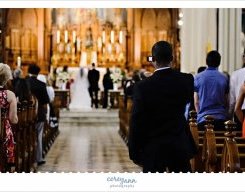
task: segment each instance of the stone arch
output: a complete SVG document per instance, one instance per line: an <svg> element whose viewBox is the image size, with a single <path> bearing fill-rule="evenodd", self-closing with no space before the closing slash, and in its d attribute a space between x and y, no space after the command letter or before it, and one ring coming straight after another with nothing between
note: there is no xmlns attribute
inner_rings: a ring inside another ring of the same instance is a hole
<svg viewBox="0 0 245 192"><path fill-rule="evenodd" d="M170 13L168 9L160 9L159 13L158 11L157 20L157 28L160 30L167 30L171 28L171 17Z"/></svg>
<svg viewBox="0 0 245 192"><path fill-rule="evenodd" d="M9 30L12 28L21 28L22 23L21 18L21 9L9 9L7 16L7 31L10 32Z"/></svg>
<svg viewBox="0 0 245 192"><path fill-rule="evenodd" d="M171 28L172 19L171 18L171 14L168 9L159 9L159 13L158 11L156 26L158 31L158 40L168 40L169 31Z"/></svg>
<svg viewBox="0 0 245 192"><path fill-rule="evenodd" d="M151 30L155 28L156 24L156 15L154 9L150 8L152 9L143 9L142 16L141 25L142 29L147 30Z"/></svg>
<svg viewBox="0 0 245 192"><path fill-rule="evenodd" d="M21 31L22 24L21 15L21 9L9 9L7 16L7 27L6 42L7 46L8 46L14 49L20 49L20 45Z"/></svg>
<svg viewBox="0 0 245 192"><path fill-rule="evenodd" d="M37 18L36 10L35 9L31 9L27 8L28 9L24 9L23 15L22 19L23 17L23 27L26 28L32 29L36 29L38 23Z"/></svg>
<svg viewBox="0 0 245 192"><path fill-rule="evenodd" d="M141 54L142 62L145 62L146 60L146 56L150 54L150 51L152 46L156 40L156 22L157 16L155 11L153 10L155 9L143 9L142 13L141 28Z"/></svg>

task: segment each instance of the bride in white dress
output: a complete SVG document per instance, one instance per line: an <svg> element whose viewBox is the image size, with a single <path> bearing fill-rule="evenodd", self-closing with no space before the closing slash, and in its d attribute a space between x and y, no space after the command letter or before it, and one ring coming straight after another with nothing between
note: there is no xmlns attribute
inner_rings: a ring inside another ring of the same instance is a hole
<svg viewBox="0 0 245 192"><path fill-rule="evenodd" d="M88 69L84 67L79 69L77 73L75 78L73 86L70 88L72 89L71 102L69 106L70 109L85 110L91 110L91 101L90 96L88 91L89 83L87 76L88 72Z"/></svg>

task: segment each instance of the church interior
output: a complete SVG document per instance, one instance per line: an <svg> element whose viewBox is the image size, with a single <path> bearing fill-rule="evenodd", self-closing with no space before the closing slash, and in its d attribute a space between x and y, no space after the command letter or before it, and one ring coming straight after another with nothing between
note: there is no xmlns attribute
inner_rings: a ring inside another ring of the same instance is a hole
<svg viewBox="0 0 245 192"><path fill-rule="evenodd" d="M132 76L135 71L153 74L155 69L146 57L151 56L151 49L154 43L161 40L171 43L173 50L173 59L171 67L175 70L195 75L199 66L205 66L206 54L212 50L218 50L222 58L219 70L230 74L243 66L242 57L245 45L245 10L240 8L232 9L211 8L207 9L149 8L11 8L0 8L0 62L10 66L11 70L21 69L23 78L28 75L28 67L34 63L41 68L41 73L49 80L56 94L53 103L55 115L58 119L58 126L52 127L48 119L45 123L43 134L43 153L46 163L38 166L35 160L35 150L37 146L34 127L35 119L35 105L26 105L18 104L18 114L19 122L14 127L15 147L15 161L14 168L9 169L4 159L0 157L0 172L22 172L141 172L141 167L133 163L129 158L127 145L132 102L131 98L125 101L123 85L123 81ZM227 125L228 132L225 137L223 132L212 134L212 120L208 120L207 129L211 132L198 132L195 111L190 115L189 124L196 143L200 151L191 161L193 172L228 172L245 171L245 143L243 139L234 136L232 132L235 125L231 123ZM90 68L93 62L100 73L99 86L99 107L88 110L68 109L74 91L71 86L75 79L75 74L81 68ZM113 84L113 88L106 95L103 86L103 77L107 67L120 73ZM236 147L237 151L229 151L231 146ZM231 138L235 138L233 144L229 143ZM0 133L0 142L5 135ZM107 102L106 107L103 107L103 101ZM69 71L61 71L67 67ZM0 148L0 154L5 152ZM68 77L63 77L65 72Z"/></svg>
<svg viewBox="0 0 245 192"><path fill-rule="evenodd" d="M1 9L1 29L2 61L6 62L12 67L16 66L18 57L21 57L21 64L24 69L28 64L35 63L41 66L42 72L47 74L51 68L67 65L71 67L77 67L91 64L92 62L96 63L98 67L109 67L116 66L122 68L139 68L143 67L148 68L152 67L146 62L146 56L150 55L151 45L158 40L163 39L172 43L176 54L175 68L179 69L179 30L177 22L178 20L178 9L101 9L50 9Z"/></svg>

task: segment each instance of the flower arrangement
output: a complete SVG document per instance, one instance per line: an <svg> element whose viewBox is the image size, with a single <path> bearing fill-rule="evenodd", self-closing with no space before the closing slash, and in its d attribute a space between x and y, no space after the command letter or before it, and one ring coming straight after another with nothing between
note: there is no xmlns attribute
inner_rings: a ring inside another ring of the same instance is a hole
<svg viewBox="0 0 245 192"><path fill-rule="evenodd" d="M120 68L113 68L111 71L111 75L110 76L113 82L113 83L117 83L122 80L123 76L122 77L122 73Z"/></svg>
<svg viewBox="0 0 245 192"><path fill-rule="evenodd" d="M58 72L57 79L59 81L67 82L69 79L69 73L67 72L60 72L59 74Z"/></svg>
<svg viewBox="0 0 245 192"><path fill-rule="evenodd" d="M65 89L66 85L70 78L70 74L67 72L61 71L57 73L57 76L56 80L57 86L61 89Z"/></svg>

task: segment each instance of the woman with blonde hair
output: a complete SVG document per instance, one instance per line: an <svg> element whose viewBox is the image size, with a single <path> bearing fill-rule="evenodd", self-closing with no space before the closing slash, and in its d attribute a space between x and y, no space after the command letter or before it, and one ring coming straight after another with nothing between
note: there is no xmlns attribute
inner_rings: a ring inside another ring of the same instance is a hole
<svg viewBox="0 0 245 192"><path fill-rule="evenodd" d="M245 111L243 109L242 111L242 106L244 102L245 98L245 81L244 83L240 89L239 95L236 103L235 110L236 115L239 120L242 124L242 137L244 137L245 139L245 120L244 115Z"/></svg>
<svg viewBox="0 0 245 192"><path fill-rule="evenodd" d="M15 161L14 156L14 139L11 124L15 124L18 122L17 111L17 103L15 95L12 91L8 90L5 88L7 83L11 78L12 80L12 76L10 68L7 64L0 63L0 99L1 119L1 132L0 134L3 145L4 151L6 151L6 154L4 154L7 160L7 164L9 167L13 165ZM0 171L4 168L0 165Z"/></svg>

